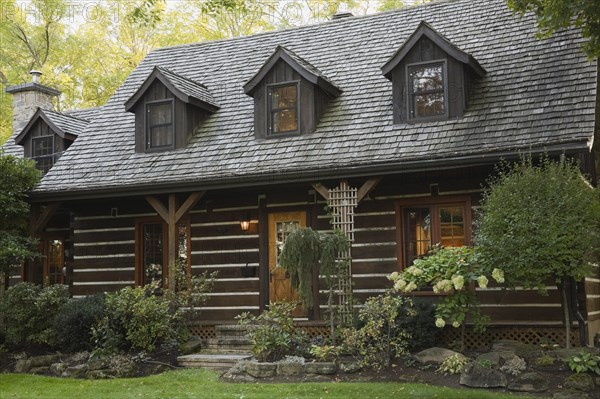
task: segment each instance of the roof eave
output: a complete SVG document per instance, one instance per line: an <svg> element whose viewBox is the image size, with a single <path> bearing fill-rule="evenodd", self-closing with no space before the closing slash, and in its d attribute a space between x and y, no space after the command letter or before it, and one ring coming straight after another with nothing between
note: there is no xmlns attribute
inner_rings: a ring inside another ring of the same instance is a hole
<svg viewBox="0 0 600 399"><path fill-rule="evenodd" d="M70 137L70 134L66 133L58 126L45 114L43 109L38 107L36 111L27 124L21 131L14 140L16 144L21 145L23 141L29 132L29 131L38 120L40 118L46 122L54 133L60 137L65 139L68 134Z"/></svg>

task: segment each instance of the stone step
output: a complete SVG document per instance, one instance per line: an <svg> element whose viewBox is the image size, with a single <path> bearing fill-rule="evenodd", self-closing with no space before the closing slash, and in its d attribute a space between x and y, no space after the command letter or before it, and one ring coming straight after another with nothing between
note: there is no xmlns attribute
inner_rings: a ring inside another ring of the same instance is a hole
<svg viewBox="0 0 600 399"><path fill-rule="evenodd" d="M249 354L242 355L238 354L195 354L191 355L179 356L177 360L179 366L189 368L203 368L217 370L227 370L232 367L238 362L250 358Z"/></svg>
<svg viewBox="0 0 600 399"><path fill-rule="evenodd" d="M243 347L245 348L205 348L199 351L198 354L232 354L247 355L249 356L251 351L251 347L247 348Z"/></svg>
<svg viewBox="0 0 600 399"><path fill-rule="evenodd" d="M241 347L251 347L252 343L249 339L240 337L238 338L218 338L210 339L206 340L207 347L212 348L218 347L227 348L233 348L233 349Z"/></svg>

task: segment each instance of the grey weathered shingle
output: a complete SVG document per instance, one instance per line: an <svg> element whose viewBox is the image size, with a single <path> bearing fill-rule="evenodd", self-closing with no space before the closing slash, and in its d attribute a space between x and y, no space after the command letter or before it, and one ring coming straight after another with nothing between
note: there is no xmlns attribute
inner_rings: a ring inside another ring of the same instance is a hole
<svg viewBox="0 0 600 399"><path fill-rule="evenodd" d="M338 170L357 170L361 168L396 168L400 172L419 162L435 165L449 158L504 153L558 145L585 148L593 138L596 89L596 61L590 63L580 49L580 32L573 30L563 31L546 40L535 39L535 17L517 18L507 9L504 0L461 0L438 3L365 17L348 18L321 24L239 38L160 49L150 53L103 108L101 112L46 176L36 190L37 195L157 187L163 184L189 184L198 189L220 185L270 183L283 179L300 178L316 181ZM487 71L486 76L475 85L464 118L416 124L393 124L391 83L381 74L381 67L397 50L424 20L457 47L474 57ZM343 92L332 100L313 133L296 137L256 140L253 131L253 99L244 94L243 87L278 45L291 49L339 86ZM134 143L134 115L125 112L123 104L140 86L155 66L161 66L205 85L220 107L197 130L185 149L145 154L136 153Z"/></svg>

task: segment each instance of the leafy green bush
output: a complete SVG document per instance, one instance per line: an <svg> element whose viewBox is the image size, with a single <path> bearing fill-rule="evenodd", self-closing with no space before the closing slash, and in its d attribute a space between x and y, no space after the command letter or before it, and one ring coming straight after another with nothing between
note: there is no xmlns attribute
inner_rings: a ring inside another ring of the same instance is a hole
<svg viewBox="0 0 600 399"><path fill-rule="evenodd" d="M252 341L253 349L253 353L259 361L276 361L281 359L288 355L292 355L301 351L307 339L306 335L302 331L294 329L292 313L299 303L295 302L277 302L270 304L269 310L263 312L258 316L251 315L250 313L246 312L236 317L240 325L248 326L248 335Z"/></svg>
<svg viewBox="0 0 600 399"><path fill-rule="evenodd" d="M359 313L359 320L363 326L357 329L349 329L343 332L344 342L347 349L356 350L363 360L363 364L377 370L389 367L392 358L400 357L407 352L408 343L411 337L397 320L409 316L414 316L414 309L411 300L389 293L370 298L366 301Z"/></svg>
<svg viewBox="0 0 600 399"><path fill-rule="evenodd" d="M68 287L63 285L54 285L43 288L31 283L19 283L7 290L3 296L0 305L0 310L4 318L1 328L7 344L17 346L29 344L40 344L52 346L56 344L57 337L52 323L53 319L60 309L69 299Z"/></svg>
<svg viewBox="0 0 600 399"><path fill-rule="evenodd" d="M89 350L93 348L92 335L92 326L100 320L104 314L104 294L84 297L71 300L62 306L54 321L54 328L57 334L59 346L65 350L72 351Z"/></svg>
<svg viewBox="0 0 600 399"><path fill-rule="evenodd" d="M141 287L132 288L126 287L116 292L105 295L105 315L93 328L92 333L96 348L112 351L120 349L138 349L146 351L153 351L159 345L179 338L181 333L181 315L176 311L170 311L170 301L160 296L153 295Z"/></svg>
<svg viewBox="0 0 600 399"><path fill-rule="evenodd" d="M454 354L444 359L440 366L436 371L445 375L452 374L450 375L458 374L462 373L463 369L469 362L469 358L468 358L461 354Z"/></svg>
<svg viewBox="0 0 600 399"><path fill-rule="evenodd" d="M397 318L397 327L412 336L407 345L408 352L416 352L436 345L440 331L435 325L435 306L430 302L415 297L411 302L404 302L402 314L406 316Z"/></svg>
<svg viewBox="0 0 600 399"><path fill-rule="evenodd" d="M575 372L578 373L593 372L600 375L600 357L592 354L584 350L581 350L578 355L572 356L567 359L567 363L570 369Z"/></svg>

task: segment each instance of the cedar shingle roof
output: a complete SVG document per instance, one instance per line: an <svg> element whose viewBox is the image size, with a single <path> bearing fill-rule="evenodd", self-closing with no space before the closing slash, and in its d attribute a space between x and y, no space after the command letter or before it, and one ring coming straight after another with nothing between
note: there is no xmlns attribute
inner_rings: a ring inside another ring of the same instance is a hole
<svg viewBox="0 0 600 399"><path fill-rule="evenodd" d="M441 167L451 161L553 147L585 149L593 138L596 89L596 61L590 63L580 49L581 39L578 30L563 31L546 40L535 39L535 17L517 18L507 8L504 0L459 0L443 2L364 17L347 18L321 24L233 39L159 49L150 53L103 108L101 112L44 178L36 191L38 198L66 193L72 195L103 191L134 191L143 188L155 190L172 185L199 189L232 185L268 184L295 179L315 181L339 174L392 169L400 171L425 164ZM381 74L381 68L416 29L424 20L457 47L474 57L488 73L473 87L468 107L463 117L453 120L393 125L391 83ZM313 133L302 136L256 140L253 130L253 99L244 94L243 86L257 71L278 45L286 47L315 67L339 86L343 92L332 100ZM142 154L134 152L134 115L124 111L124 103L140 86L155 66L167 68L205 85L221 108L202 124L184 149Z"/></svg>

